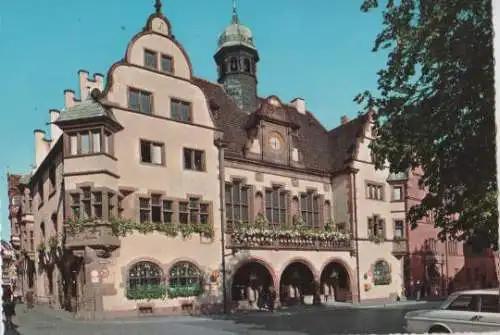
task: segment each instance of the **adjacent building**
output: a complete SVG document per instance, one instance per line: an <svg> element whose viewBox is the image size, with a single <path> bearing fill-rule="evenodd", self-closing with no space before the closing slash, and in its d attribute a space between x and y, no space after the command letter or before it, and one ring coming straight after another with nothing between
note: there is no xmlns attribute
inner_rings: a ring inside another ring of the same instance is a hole
<svg viewBox="0 0 500 335"><path fill-rule="evenodd" d="M328 303L334 300L347 301L393 300L404 295L404 265L408 253L405 192L406 179L391 178L386 170L375 170L368 145L373 138L370 111L352 120L343 117L339 126L331 130L325 128L307 108L305 100L301 98L286 102L273 95L263 97L257 94L259 54L250 29L241 23L234 8L232 22L219 37L214 58L218 71L218 83L195 77L189 56L173 35L171 23L161 12L161 3L156 1L156 11L147 20L144 29L135 35L126 47L124 57L110 67L106 77L97 73L91 79L87 71L79 71L79 99L73 90L66 90L64 110L50 110L50 134L35 129L36 166L27 178L9 176L9 189L17 200L11 211L12 232L29 265L25 284L34 290L38 301L53 303L89 316L108 314L123 315L134 313L171 313L220 307L225 299L234 308L253 308L260 293L271 288L277 291L279 304L310 303L319 298Z"/></svg>

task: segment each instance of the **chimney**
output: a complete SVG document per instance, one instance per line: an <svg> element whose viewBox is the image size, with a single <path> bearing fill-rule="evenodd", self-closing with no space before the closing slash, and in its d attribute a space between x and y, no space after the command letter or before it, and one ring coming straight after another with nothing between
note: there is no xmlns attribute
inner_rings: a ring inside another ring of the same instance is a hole
<svg viewBox="0 0 500 335"><path fill-rule="evenodd" d="M65 108L69 108L74 106L75 105L75 101L74 99L75 93L74 91L70 89L66 89L65 91L64 89L65 107Z"/></svg>
<svg viewBox="0 0 500 335"><path fill-rule="evenodd" d="M298 98L294 98L291 102L291 105L295 107L299 113L304 114L306 113L306 104L304 99L300 98L296 97Z"/></svg>
<svg viewBox="0 0 500 335"><path fill-rule="evenodd" d="M54 109L50 109L49 111L50 119L50 131L52 142L52 144L55 144L61 135L62 134L62 130L55 124L54 123L59 117L60 113L58 110Z"/></svg>
<svg viewBox="0 0 500 335"><path fill-rule="evenodd" d="M34 131L35 139L35 159L36 167L38 167L44 159L47 152L46 142L44 139L45 135L45 131L39 129L35 129Z"/></svg>
<svg viewBox="0 0 500 335"><path fill-rule="evenodd" d="M82 101L86 99L89 93L89 90L87 86L88 84L88 75L89 75L88 71L84 70L80 70L78 71L79 79L80 99Z"/></svg>
<svg viewBox="0 0 500 335"><path fill-rule="evenodd" d="M100 73L95 73L94 76L94 80L96 84L96 87L102 92L104 89L104 75Z"/></svg>
<svg viewBox="0 0 500 335"><path fill-rule="evenodd" d="M341 125L343 125L349 122L349 120L347 116L346 115L342 115L344 116L341 116L340 121Z"/></svg>

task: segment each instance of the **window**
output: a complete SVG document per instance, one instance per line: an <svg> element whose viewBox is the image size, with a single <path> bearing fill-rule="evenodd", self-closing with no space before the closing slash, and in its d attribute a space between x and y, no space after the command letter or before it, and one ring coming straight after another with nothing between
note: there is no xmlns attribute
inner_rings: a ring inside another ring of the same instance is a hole
<svg viewBox="0 0 500 335"><path fill-rule="evenodd" d="M108 218L111 218L115 216L114 214L115 212L115 194L113 193L108 193Z"/></svg>
<svg viewBox="0 0 500 335"><path fill-rule="evenodd" d="M448 248L448 253L451 255L458 255L458 245L457 241L453 241L449 240L448 242L447 240Z"/></svg>
<svg viewBox="0 0 500 335"><path fill-rule="evenodd" d="M461 311L478 311L478 296L468 295L459 295L452 301L446 309L448 310Z"/></svg>
<svg viewBox="0 0 500 335"><path fill-rule="evenodd" d="M184 224L188 224L189 220L189 208L188 210L189 203L184 201L180 202L179 203L179 223Z"/></svg>
<svg viewBox="0 0 500 335"><path fill-rule="evenodd" d="M500 313L499 306L499 296L497 295L492 294L488 294L486 295L481 295L481 312L492 313Z"/></svg>
<svg viewBox="0 0 500 335"><path fill-rule="evenodd" d="M41 236L43 241L45 240L46 234L45 223L42 221L40 224L40 228Z"/></svg>
<svg viewBox="0 0 500 335"><path fill-rule="evenodd" d="M372 217L368 218L368 234L369 238L385 238L385 222L379 216L375 215Z"/></svg>
<svg viewBox="0 0 500 335"><path fill-rule="evenodd" d="M140 208L140 222L169 223L174 223L174 219L173 200L163 200L161 194L152 194L150 199L145 197L139 198Z"/></svg>
<svg viewBox="0 0 500 335"><path fill-rule="evenodd" d="M238 69L238 62L237 58L233 57L232 59L231 57L230 64L230 70L233 71L237 71Z"/></svg>
<svg viewBox="0 0 500 335"><path fill-rule="evenodd" d="M184 148L184 169L191 170L200 171L204 171L205 169L204 155L204 151L197 150L193 149Z"/></svg>
<svg viewBox="0 0 500 335"><path fill-rule="evenodd" d="M394 223L394 230L395 228L394 236L396 239L400 239L404 238L404 221L402 220L395 220Z"/></svg>
<svg viewBox="0 0 500 335"><path fill-rule="evenodd" d="M88 130L72 134L69 135L69 154L72 155L86 154L103 152L101 131L102 130L96 129L92 130ZM109 148L105 147L104 152L108 152Z"/></svg>
<svg viewBox="0 0 500 335"><path fill-rule="evenodd" d="M92 197L93 195L93 201L94 217L98 218L102 218L103 211L102 202L102 192L93 192Z"/></svg>
<svg viewBox="0 0 500 335"><path fill-rule="evenodd" d="M300 209L302 218L307 226L312 227L319 227L320 223L319 208L319 198L312 193L301 194Z"/></svg>
<svg viewBox="0 0 500 335"><path fill-rule="evenodd" d="M201 202L199 198L190 198L189 201L189 222L195 224L200 223L204 224L208 223L209 208L209 204Z"/></svg>
<svg viewBox="0 0 500 335"><path fill-rule="evenodd" d="M384 198L383 185L379 184L366 183L366 198L374 200L383 200Z"/></svg>
<svg viewBox="0 0 500 335"><path fill-rule="evenodd" d="M49 170L49 181L50 193L54 192L56 188L56 169L54 165L52 165Z"/></svg>
<svg viewBox="0 0 500 335"><path fill-rule="evenodd" d="M164 282L163 277L163 272L159 266L151 262L144 261L136 264L128 271L127 296L130 299L141 299L145 298L135 294L138 290L161 286Z"/></svg>
<svg viewBox="0 0 500 335"><path fill-rule="evenodd" d="M71 194L71 205L72 217L75 219L79 219L80 217L81 212L80 207L80 194L78 193L73 193L75 194Z"/></svg>
<svg viewBox="0 0 500 335"><path fill-rule="evenodd" d="M225 190L226 222L235 223L239 222L248 223L249 219L249 208L248 187L240 182L239 181L232 183L227 183L225 186Z"/></svg>
<svg viewBox="0 0 500 335"><path fill-rule="evenodd" d="M403 199L402 192L403 194L403 187L401 186L395 186L393 187L392 188L392 201L402 201Z"/></svg>
<svg viewBox="0 0 500 335"><path fill-rule="evenodd" d="M389 285L391 282L391 272L389 264L384 260L379 260L374 264L373 269L373 277L374 285Z"/></svg>
<svg viewBox="0 0 500 335"><path fill-rule="evenodd" d="M266 216L270 224L286 224L287 220L286 216L287 212L286 210L287 206L287 192L280 188L276 188L272 189L267 189L265 193L266 212Z"/></svg>
<svg viewBox="0 0 500 335"><path fill-rule="evenodd" d="M152 114L152 93L144 91L130 88L129 91L128 103L128 107L132 110L142 113L147 114Z"/></svg>
<svg viewBox="0 0 500 335"><path fill-rule="evenodd" d="M250 73L251 71L251 64L249 59L247 58L245 58L244 61L244 70L246 73Z"/></svg>
<svg viewBox="0 0 500 335"><path fill-rule="evenodd" d="M141 223L150 222L151 220L151 212L150 199L148 198L139 198L140 221Z"/></svg>
<svg viewBox="0 0 500 335"><path fill-rule="evenodd" d="M89 134L87 133L81 133L80 136L81 142L81 146L80 148L81 154L86 154L90 153L90 141Z"/></svg>
<svg viewBox="0 0 500 335"><path fill-rule="evenodd" d="M172 297L185 296L183 297L192 296L198 296L201 292L201 285L203 277L200 270L196 266L191 263L187 262L179 262L174 265L170 270L169 274L169 284L170 294Z"/></svg>
<svg viewBox="0 0 500 335"><path fill-rule="evenodd" d="M91 191L90 187L84 187L86 188L82 188L83 197L82 198L84 218L89 218L92 216L91 207L91 202L92 200L91 195Z"/></svg>
<svg viewBox="0 0 500 335"><path fill-rule="evenodd" d="M90 134L92 134L92 152L95 153L101 152L101 132L99 131L94 131Z"/></svg>
<svg viewBox="0 0 500 335"><path fill-rule="evenodd" d="M172 57L166 55L162 55L161 62L161 71L165 73L173 73L173 61Z"/></svg>
<svg viewBox="0 0 500 335"><path fill-rule="evenodd" d="M162 165L164 161L163 155L164 149L163 151L164 146L163 144L142 140L140 142L140 146L141 162L153 164Z"/></svg>
<svg viewBox="0 0 500 335"><path fill-rule="evenodd" d="M72 135L70 135L70 154L73 155L77 155L78 153L78 135L74 134Z"/></svg>
<svg viewBox="0 0 500 335"><path fill-rule="evenodd" d="M186 122L191 122L191 104L188 102L172 99L170 105L171 117L174 121L175 120Z"/></svg>
<svg viewBox="0 0 500 335"><path fill-rule="evenodd" d="M163 222L166 223L172 223L173 221L173 201L169 200L163 200Z"/></svg>
<svg viewBox="0 0 500 335"><path fill-rule="evenodd" d="M156 70L157 68L157 53L153 51L149 50L144 50L144 66L147 68Z"/></svg>

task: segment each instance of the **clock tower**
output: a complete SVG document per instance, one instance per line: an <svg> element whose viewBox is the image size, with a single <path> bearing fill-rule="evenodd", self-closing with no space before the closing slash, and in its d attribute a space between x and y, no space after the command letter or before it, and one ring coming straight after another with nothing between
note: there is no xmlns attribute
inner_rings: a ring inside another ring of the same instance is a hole
<svg viewBox="0 0 500 335"><path fill-rule="evenodd" d="M218 42L218 48L214 57L218 70L218 82L224 86L227 94L231 96L239 107L248 114L258 109L257 88L257 64L259 60L258 50L255 47L251 30L240 23L235 4L235 0L233 0L233 9L232 22L219 37Z"/></svg>

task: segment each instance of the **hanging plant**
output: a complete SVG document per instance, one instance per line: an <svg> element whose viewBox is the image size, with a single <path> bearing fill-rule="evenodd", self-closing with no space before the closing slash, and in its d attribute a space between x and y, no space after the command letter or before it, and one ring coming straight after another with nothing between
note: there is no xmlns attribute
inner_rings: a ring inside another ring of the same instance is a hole
<svg viewBox="0 0 500 335"><path fill-rule="evenodd" d="M213 238L214 234L214 230L212 225L208 223L192 223L184 224L147 222L139 223L133 220L125 219L117 219L113 218L109 220L95 219L78 219L80 220L68 219L66 222L66 228L68 232L74 234L84 231L86 227L91 227L100 224L109 225L113 235L123 237L127 236L135 231L144 234L155 232L161 233L170 237L175 237L181 234L185 239L196 233L208 238Z"/></svg>

